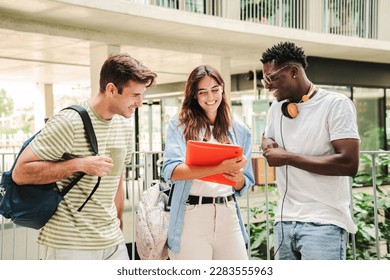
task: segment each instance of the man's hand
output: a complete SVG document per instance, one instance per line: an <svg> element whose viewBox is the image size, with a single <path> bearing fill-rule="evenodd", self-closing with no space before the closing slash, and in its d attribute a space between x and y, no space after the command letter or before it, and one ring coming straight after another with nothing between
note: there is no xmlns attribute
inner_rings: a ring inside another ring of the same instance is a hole
<svg viewBox="0 0 390 280"><path fill-rule="evenodd" d="M113 168L114 166L112 158L105 156L89 156L87 157L77 159L81 161L82 161L82 171L88 175L103 177L109 174Z"/></svg>
<svg viewBox="0 0 390 280"><path fill-rule="evenodd" d="M265 151L272 148L277 148L279 147L277 143L273 139L269 138L264 138L262 139L261 148L264 152Z"/></svg>
<svg viewBox="0 0 390 280"><path fill-rule="evenodd" d="M287 164L288 154L288 152L284 149L280 147L275 147L277 148L267 148L263 153L263 155L267 160L268 165L272 167L276 167L283 166Z"/></svg>

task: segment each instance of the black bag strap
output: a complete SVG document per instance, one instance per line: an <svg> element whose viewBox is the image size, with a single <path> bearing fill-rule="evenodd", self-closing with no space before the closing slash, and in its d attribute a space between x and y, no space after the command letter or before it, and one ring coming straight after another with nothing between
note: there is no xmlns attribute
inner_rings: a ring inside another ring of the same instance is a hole
<svg viewBox="0 0 390 280"><path fill-rule="evenodd" d="M86 132L87 136L87 138L92 148L95 155L99 154L98 149L97 140L94 131L89 115L85 108L79 105L73 105L63 109L63 110L68 109L72 109L78 112L83 120L84 128Z"/></svg>
<svg viewBox="0 0 390 280"><path fill-rule="evenodd" d="M11 173L13 171L17 161L22 153L28 145L35 137L40 131L37 132L27 140L24 142L15 159L14 160L14 161L10 170Z"/></svg>
<svg viewBox="0 0 390 280"><path fill-rule="evenodd" d="M80 173L74 180L69 183L69 185L62 189L62 192L61 190L60 194L63 198L78 182L82 179L85 174L86 173Z"/></svg>
<svg viewBox="0 0 390 280"><path fill-rule="evenodd" d="M164 208L166 209L163 209L167 212L170 212L171 205L173 194L175 184L170 185L170 189L169 187L168 189L164 191L168 196L168 200L167 203Z"/></svg>
<svg viewBox="0 0 390 280"><path fill-rule="evenodd" d="M95 155L99 154L98 150L98 146L96 136L88 113L85 108L79 105L73 105L63 109L63 110L67 109L71 109L77 111L80 115L82 119L87 136L87 139L90 144ZM61 196L65 196L81 179L85 174L86 173L80 173L70 184L61 191ZM82 209L90 199L99 186L100 185L101 177L98 177L98 180L96 184L90 194L82 205L77 209L79 213Z"/></svg>
<svg viewBox="0 0 390 280"><path fill-rule="evenodd" d="M83 204L79 207L77 211L80 212L86 204L90 199L99 186L100 185L101 177L98 177L98 180L90 194Z"/></svg>
<svg viewBox="0 0 390 280"><path fill-rule="evenodd" d="M174 189L175 185L176 184L172 184L171 187L169 194L169 197L167 205L169 208L171 205L173 194Z"/></svg>

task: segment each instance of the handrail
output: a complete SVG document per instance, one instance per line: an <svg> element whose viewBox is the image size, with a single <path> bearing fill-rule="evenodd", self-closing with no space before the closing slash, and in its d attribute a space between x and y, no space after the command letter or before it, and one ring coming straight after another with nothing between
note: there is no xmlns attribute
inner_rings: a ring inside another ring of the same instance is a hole
<svg viewBox="0 0 390 280"><path fill-rule="evenodd" d="M155 165L157 164L153 159L154 154L162 156L163 151L148 151L144 152L133 152L131 164L127 166L126 171L125 184L127 192L131 191L130 198L127 194L127 208L126 210L130 217L126 224L130 234L126 237L128 242L134 244L135 228L135 212L137 204L137 200L140 196L141 192L154 181L159 179L160 174L154 174ZM18 227L2 217L0 219L0 259L39 259L41 254L41 248L30 236L37 236L37 231ZM381 251L379 236L378 209L378 195L376 191L377 184L376 175L376 159L379 154L390 154L390 151L361 151L360 154L366 154L371 155L372 161L371 169L373 180L372 185L373 189L375 233L376 239L375 249L376 249L377 258L380 259ZM269 215L269 198L268 186L272 183L268 181L268 169L267 164L264 164L264 180L265 191L266 211L267 259L271 259L271 250L272 246L270 240L271 221ZM250 207L251 193L249 189L243 202L249 210ZM352 234L353 257L356 258L355 252L356 248L355 236ZM246 212L248 234L250 232L250 218L249 211ZM351 212L353 216L352 185L352 179L350 180L351 202ZM136 258L135 246L132 246L130 254L132 259ZM5 155L0 153L0 175L1 173L1 168L4 164L3 157ZM253 158L258 158L261 152L252 152ZM16 243L21 244L25 244L21 252ZM250 246L248 246L248 255L249 251Z"/></svg>
<svg viewBox="0 0 390 280"><path fill-rule="evenodd" d="M379 9L388 4L380 1L352 0L342 2L329 0L262 0L264 1L250 0L231 1L223 0L206 1L189 0L185 1L179 1L174 4L169 1L146 1L141 4L158 6L162 8L171 9L217 17L256 23L258 24L305 30L320 33L331 34L354 37L387 40L389 38L377 38L380 33L380 20L387 22L388 19L382 19L383 15ZM127 1L139 3L139 0L129 0Z"/></svg>
<svg viewBox="0 0 390 280"><path fill-rule="evenodd" d="M377 177L376 170L377 169L376 164L376 158L378 154L390 154L390 151L362 151L361 154L364 154L371 155L371 164L372 180L373 194L374 210L374 214L375 236L375 240L377 259L380 259L381 254L381 250L379 241L379 229L378 208L377 186L376 177Z"/></svg>
<svg viewBox="0 0 390 280"><path fill-rule="evenodd" d="M377 151L360 151L360 155L364 154L371 155L371 163L372 185L373 192L374 214L375 238L375 243L377 259L380 259L381 253L379 233L378 205L378 201L376 176L377 176L376 171L376 156L379 154L390 154L390 151L381 150ZM267 172L268 174L267 163L264 166L265 179L266 201L266 224L267 246L267 259L270 260L270 251L271 247L269 243L269 211L268 206L269 202L268 197L268 180ZM349 182L350 202L350 206L351 216L354 217L353 206L352 188L353 184L351 176ZM355 234L351 234L352 243L353 259L356 259L356 239ZM266 161L265 157L264 159L265 163Z"/></svg>

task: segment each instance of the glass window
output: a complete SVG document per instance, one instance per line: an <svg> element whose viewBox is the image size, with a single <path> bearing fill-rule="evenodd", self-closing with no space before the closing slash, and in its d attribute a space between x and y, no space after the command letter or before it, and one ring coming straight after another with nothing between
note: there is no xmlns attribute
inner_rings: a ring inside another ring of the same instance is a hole
<svg viewBox="0 0 390 280"><path fill-rule="evenodd" d="M384 141L385 137L385 127L384 122L385 118L384 93L384 89L366 88L353 88L353 100L356 106L357 112L357 121L361 140L360 151L370 151L384 149L385 145Z"/></svg>
<svg viewBox="0 0 390 280"><path fill-rule="evenodd" d="M352 91L351 87L342 86L338 86L322 85L317 85L316 84L317 88L321 88L327 90L339 93L341 93L350 98L352 98L351 95L352 97L351 91Z"/></svg>
<svg viewBox="0 0 390 280"><path fill-rule="evenodd" d="M139 112L139 134L138 138L139 144L139 151L161 151L161 108L159 102L151 103L144 104L142 107L138 108Z"/></svg>
<svg viewBox="0 0 390 280"><path fill-rule="evenodd" d="M162 149L166 148L165 147L166 132L167 126L169 122L175 115L179 113L181 107L183 96L182 92L181 95L177 97L174 97L164 98L161 100L162 104L161 112L162 110L161 119L161 129L162 145Z"/></svg>
<svg viewBox="0 0 390 280"><path fill-rule="evenodd" d="M386 89L385 93L386 99L386 116L385 120L386 134L386 151L390 145L390 89Z"/></svg>
<svg viewBox="0 0 390 280"><path fill-rule="evenodd" d="M261 136L264 130L266 121L266 115L269 107L269 103L266 99L266 95L262 95L260 99L256 94L257 90L250 90L246 91L232 92L231 95L231 106L233 118L240 121L248 126L252 133L252 150L257 151L261 142Z"/></svg>

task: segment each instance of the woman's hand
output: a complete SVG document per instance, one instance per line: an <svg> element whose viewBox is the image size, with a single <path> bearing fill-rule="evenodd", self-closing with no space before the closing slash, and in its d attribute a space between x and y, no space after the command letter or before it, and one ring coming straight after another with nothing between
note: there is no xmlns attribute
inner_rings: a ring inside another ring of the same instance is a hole
<svg viewBox="0 0 390 280"><path fill-rule="evenodd" d="M228 167L227 171L224 171L223 174L224 177L232 181L236 182L236 184L234 187L235 190L241 190L245 183L244 168L247 164L247 160L245 156L240 156L235 158L226 160L221 163L221 165Z"/></svg>

